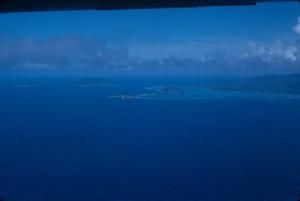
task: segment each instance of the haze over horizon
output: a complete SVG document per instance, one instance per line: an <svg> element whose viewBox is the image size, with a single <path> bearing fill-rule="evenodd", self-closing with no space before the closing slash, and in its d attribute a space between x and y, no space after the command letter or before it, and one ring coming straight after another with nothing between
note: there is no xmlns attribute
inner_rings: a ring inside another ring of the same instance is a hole
<svg viewBox="0 0 300 201"><path fill-rule="evenodd" d="M0 15L0 71L2 75L28 74L35 75L66 75L70 74L83 75L256 75L272 73L283 74L300 72L300 6L296 3L280 3L276 4L261 4L257 6L241 7L182 9L143 10L98 12L92 11L48 12L5 14Z"/></svg>

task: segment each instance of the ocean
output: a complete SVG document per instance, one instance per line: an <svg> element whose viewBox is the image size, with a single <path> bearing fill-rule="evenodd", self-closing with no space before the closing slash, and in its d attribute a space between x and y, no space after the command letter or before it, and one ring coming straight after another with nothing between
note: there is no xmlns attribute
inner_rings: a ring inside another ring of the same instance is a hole
<svg viewBox="0 0 300 201"><path fill-rule="evenodd" d="M257 94L250 96L243 93L217 92L218 91L191 93L178 89L182 83L177 80L173 87L157 91L157 87L167 85L156 81L127 79L119 81L85 82L62 79L34 82L26 80L1 83L0 94L0 197L5 201L295 201L300 198L300 98L278 97ZM151 86L152 92L146 91Z"/></svg>

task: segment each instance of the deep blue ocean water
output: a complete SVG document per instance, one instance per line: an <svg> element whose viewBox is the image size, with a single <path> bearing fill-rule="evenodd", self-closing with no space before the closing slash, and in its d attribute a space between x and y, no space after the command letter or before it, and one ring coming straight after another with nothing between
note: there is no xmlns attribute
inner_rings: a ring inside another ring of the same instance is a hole
<svg viewBox="0 0 300 201"><path fill-rule="evenodd" d="M300 99L279 98L235 97L195 99L134 99L126 100L109 98L109 96L140 91L140 84L123 82L122 87L69 87L53 86L17 87L5 84L1 86L0 109L0 195L4 201L212 201L295 201L300 198Z"/></svg>

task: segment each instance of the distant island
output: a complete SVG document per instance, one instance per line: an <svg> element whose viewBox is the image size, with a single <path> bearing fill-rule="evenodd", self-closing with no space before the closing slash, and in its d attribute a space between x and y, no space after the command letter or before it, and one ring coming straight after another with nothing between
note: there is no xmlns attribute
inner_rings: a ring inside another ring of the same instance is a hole
<svg viewBox="0 0 300 201"><path fill-rule="evenodd" d="M134 99L140 99L140 96L138 95L116 95L114 96L110 96L110 98L113 98L125 100Z"/></svg>
<svg viewBox="0 0 300 201"><path fill-rule="evenodd" d="M145 87L146 90L154 92L158 94L173 95L178 95L183 93L184 91L181 86L164 86L158 85L160 86Z"/></svg>
<svg viewBox="0 0 300 201"><path fill-rule="evenodd" d="M245 92L262 93L284 94L289 95L300 95L300 74L280 75L275 75L271 74L269 75L260 76L249 78L238 78L219 81L211 82L207 84L204 84L204 86L212 90L227 91Z"/></svg>
<svg viewBox="0 0 300 201"><path fill-rule="evenodd" d="M91 78L87 78L75 79L71 84L71 86L78 87L108 87L112 86L112 84L108 79L99 77L89 77Z"/></svg>
<svg viewBox="0 0 300 201"><path fill-rule="evenodd" d="M48 78L40 77L30 77L26 78L26 77L17 81L12 80L8 80L5 84L5 82L0 83L1 85L6 84L10 84L17 88L22 88L41 87L65 87L86 88L90 88L107 87L111 87L116 86L112 84L112 83L108 78L94 77L46 77Z"/></svg>

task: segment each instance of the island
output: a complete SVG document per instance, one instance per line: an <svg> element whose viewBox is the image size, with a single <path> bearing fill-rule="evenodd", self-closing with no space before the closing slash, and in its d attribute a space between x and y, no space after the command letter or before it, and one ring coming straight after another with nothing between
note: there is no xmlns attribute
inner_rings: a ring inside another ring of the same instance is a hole
<svg viewBox="0 0 300 201"><path fill-rule="evenodd" d="M225 80L221 80L208 83L202 84L202 87L206 87L212 90L225 91L247 92L260 93L284 94L287 95L300 95L300 74L279 75L271 74L269 75L259 76L248 78L234 78Z"/></svg>

